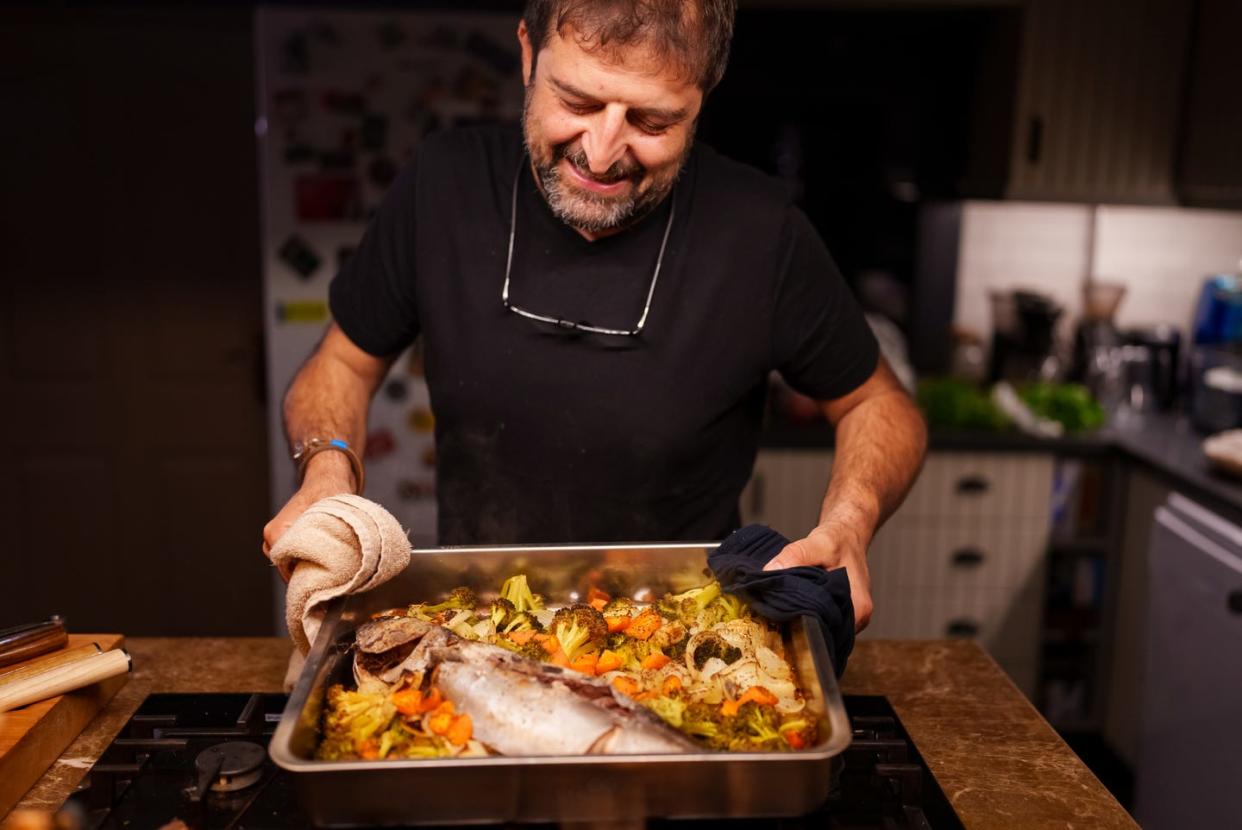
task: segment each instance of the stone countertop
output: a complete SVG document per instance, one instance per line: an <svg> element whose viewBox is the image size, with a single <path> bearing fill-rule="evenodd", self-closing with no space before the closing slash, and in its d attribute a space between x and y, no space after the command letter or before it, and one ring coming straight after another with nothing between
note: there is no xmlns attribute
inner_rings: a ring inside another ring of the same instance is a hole
<svg viewBox="0 0 1242 830"><path fill-rule="evenodd" d="M962 641L884 641L859 640L842 683L844 694L886 696L967 828L1132 828L1138 826L1015 687L994 661L974 643ZM24 797L18 808L53 810L62 803L149 692L279 692L291 646L287 640L272 638L134 638L127 640L135 668L129 682Z"/></svg>

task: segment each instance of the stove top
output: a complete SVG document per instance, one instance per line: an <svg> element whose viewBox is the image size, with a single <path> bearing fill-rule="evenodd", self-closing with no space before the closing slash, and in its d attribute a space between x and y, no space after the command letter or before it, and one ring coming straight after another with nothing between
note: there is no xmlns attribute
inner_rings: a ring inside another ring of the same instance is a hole
<svg viewBox="0 0 1242 830"><path fill-rule="evenodd" d="M302 828L312 826L300 807L292 776L276 767L265 750L288 698L277 694L155 694L147 697L123 730L101 756L63 810L68 825L95 830L130 828ZM687 830L699 827L846 830L925 828L940 830L962 826L884 697L845 697L853 733L853 743L838 760L831 797L820 810L803 818L772 820L652 821L648 827Z"/></svg>

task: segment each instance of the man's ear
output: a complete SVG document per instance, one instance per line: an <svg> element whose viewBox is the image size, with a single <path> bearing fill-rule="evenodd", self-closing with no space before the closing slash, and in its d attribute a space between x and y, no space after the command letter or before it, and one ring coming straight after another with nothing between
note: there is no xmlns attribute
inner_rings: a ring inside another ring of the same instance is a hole
<svg viewBox="0 0 1242 830"><path fill-rule="evenodd" d="M524 86L530 86L533 79L534 63L534 55L525 20L518 21L517 34L521 50L522 69Z"/></svg>

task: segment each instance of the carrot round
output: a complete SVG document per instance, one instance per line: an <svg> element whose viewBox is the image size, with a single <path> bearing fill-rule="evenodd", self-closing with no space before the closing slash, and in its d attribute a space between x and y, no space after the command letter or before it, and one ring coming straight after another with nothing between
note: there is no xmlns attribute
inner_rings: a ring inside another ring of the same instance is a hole
<svg viewBox="0 0 1242 830"><path fill-rule="evenodd" d="M639 692L639 684L632 678L624 676L619 676L613 679L612 684L621 693L632 697Z"/></svg>
<svg viewBox="0 0 1242 830"><path fill-rule="evenodd" d="M605 617L607 624L609 633L615 633L626 630L632 624L632 617L624 615L610 616Z"/></svg>
<svg viewBox="0 0 1242 830"><path fill-rule="evenodd" d="M392 694L392 702L400 714L407 717L412 717L419 714L421 705L423 700L423 696L420 690L413 688L408 688Z"/></svg>
<svg viewBox="0 0 1242 830"><path fill-rule="evenodd" d="M468 714L463 714L454 719L444 735L450 742L456 746L463 746L469 741L472 736L472 720Z"/></svg>
<svg viewBox="0 0 1242 830"><path fill-rule="evenodd" d="M613 651L609 650L605 650L600 656L595 666L595 673L598 675L621 668L624 662L620 655Z"/></svg>
<svg viewBox="0 0 1242 830"><path fill-rule="evenodd" d="M644 657L640 664L643 669L650 670L659 670L668 664L672 660L666 655L659 652L655 652Z"/></svg>
<svg viewBox="0 0 1242 830"><path fill-rule="evenodd" d="M680 677L676 675L670 675L663 680L662 689L662 693L667 696L683 687Z"/></svg>

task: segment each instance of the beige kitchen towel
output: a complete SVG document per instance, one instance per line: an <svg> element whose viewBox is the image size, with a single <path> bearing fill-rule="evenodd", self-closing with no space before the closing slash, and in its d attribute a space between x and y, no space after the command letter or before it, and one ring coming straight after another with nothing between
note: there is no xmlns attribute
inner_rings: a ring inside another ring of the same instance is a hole
<svg viewBox="0 0 1242 830"><path fill-rule="evenodd" d="M290 634L300 655L305 655L314 641L324 616L324 604L337 597L368 590L383 583L406 568L410 561L411 547L406 533L395 518L381 505L356 495L338 495L319 500L299 517L271 550L270 559L292 573L286 592L286 618Z"/></svg>

